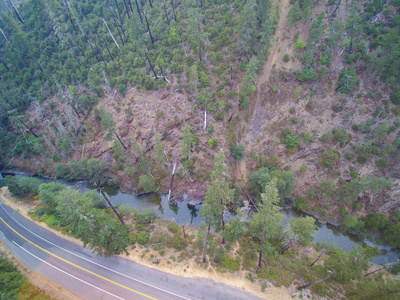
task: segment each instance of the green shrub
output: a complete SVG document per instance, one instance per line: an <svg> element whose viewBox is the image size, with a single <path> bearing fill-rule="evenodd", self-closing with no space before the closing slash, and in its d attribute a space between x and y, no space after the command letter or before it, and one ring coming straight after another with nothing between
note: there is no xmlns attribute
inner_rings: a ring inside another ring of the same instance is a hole
<svg viewBox="0 0 400 300"><path fill-rule="evenodd" d="M143 187L144 192L147 193L154 191L156 187L156 183L152 177L146 174L139 176L139 185L142 189Z"/></svg>
<svg viewBox="0 0 400 300"><path fill-rule="evenodd" d="M390 214L390 217L391 221L396 223L399 222L400 222L400 209L395 209L397 210L393 210Z"/></svg>
<svg viewBox="0 0 400 300"><path fill-rule="evenodd" d="M180 251L186 248L186 244L183 238L177 235L175 235L171 241L171 246L176 249Z"/></svg>
<svg viewBox="0 0 400 300"><path fill-rule="evenodd" d="M400 248L400 223L396 223L388 222L387 226L383 229L383 235L382 240L387 243L396 248Z"/></svg>
<svg viewBox="0 0 400 300"><path fill-rule="evenodd" d="M227 97L230 99L233 98L238 94L234 91L230 91L227 93Z"/></svg>
<svg viewBox="0 0 400 300"><path fill-rule="evenodd" d="M368 155L367 155L364 153L360 153L357 158L357 162L361 164L363 164L367 162L368 160Z"/></svg>
<svg viewBox="0 0 400 300"><path fill-rule="evenodd" d="M32 196L36 196L39 192L39 187L42 182L40 179L33 177L28 177L18 178L14 176L9 176L9 175L5 177L5 184L8 188L10 192L14 195L18 197L22 197L26 194L28 193Z"/></svg>
<svg viewBox="0 0 400 300"><path fill-rule="evenodd" d="M334 149L326 149L321 155L318 160L320 164L324 167L329 168L333 166L338 162L339 158L339 154L338 152L333 150Z"/></svg>
<svg viewBox="0 0 400 300"><path fill-rule="evenodd" d="M355 179L358 178L358 174L359 175L357 171L354 170L350 172L350 176Z"/></svg>
<svg viewBox="0 0 400 300"><path fill-rule="evenodd" d="M244 155L244 147L235 143L232 143L230 146L230 153L234 160L239 160L243 159Z"/></svg>
<svg viewBox="0 0 400 300"><path fill-rule="evenodd" d="M209 146L213 148L216 148L218 146L218 142L216 138L215 137L211 137L208 141Z"/></svg>
<svg viewBox="0 0 400 300"><path fill-rule="evenodd" d="M199 143L199 138L197 134L193 134L191 137L191 144L194 145L198 145Z"/></svg>
<svg viewBox="0 0 400 300"><path fill-rule="evenodd" d="M176 233L178 232L178 228L179 228L177 224L175 223L170 223L167 225L167 229L172 233Z"/></svg>
<svg viewBox="0 0 400 300"><path fill-rule="evenodd" d="M384 159L378 159L376 162L376 166L379 168L386 168L388 166L388 162Z"/></svg>
<svg viewBox="0 0 400 300"><path fill-rule="evenodd" d="M387 217L385 214L377 213L372 213L363 218L363 220L365 225L364 225L367 230L371 232L376 232L382 229L386 226L388 218Z"/></svg>
<svg viewBox="0 0 400 300"><path fill-rule="evenodd" d="M299 146L301 142L298 136L299 135L287 135L285 139L285 143L288 150L295 149Z"/></svg>
<svg viewBox="0 0 400 300"><path fill-rule="evenodd" d="M295 44L294 48L298 51L299 51L303 50L306 46L306 45L302 40L301 38L298 38L295 43Z"/></svg>
<svg viewBox="0 0 400 300"><path fill-rule="evenodd" d="M331 140L333 136L331 133L327 133L325 134L320 137L320 141L325 142L327 142Z"/></svg>
<svg viewBox="0 0 400 300"><path fill-rule="evenodd" d="M143 209L140 213L137 214L137 221L144 224L149 224L153 222L156 216L156 215L153 209L149 208L145 208L147 209Z"/></svg>
<svg viewBox="0 0 400 300"><path fill-rule="evenodd" d="M149 241L149 237L150 237L148 232L140 232L137 236L137 242L142 245L146 245Z"/></svg>
<svg viewBox="0 0 400 300"><path fill-rule="evenodd" d="M341 224L340 224L343 230L347 231L348 230L352 229L356 227L358 222L357 218L351 215L346 215L342 217Z"/></svg>
<svg viewBox="0 0 400 300"><path fill-rule="evenodd" d="M295 204L298 209L304 211L308 211L310 207L309 206L306 199L304 198L305 197L297 196L295 200Z"/></svg>
<svg viewBox="0 0 400 300"><path fill-rule="evenodd" d="M335 143L339 143L339 144L341 147L350 139L351 135L344 129L340 130L337 130L339 131L334 130L332 138L334 142Z"/></svg>
<svg viewBox="0 0 400 300"><path fill-rule="evenodd" d="M315 79L315 70L313 68L309 68L309 69L301 71L298 76L298 80L303 82L304 81L311 81Z"/></svg>
<svg viewBox="0 0 400 300"><path fill-rule="evenodd" d="M288 62L290 59L289 55L287 52L283 57L283 61L286 62Z"/></svg>
<svg viewBox="0 0 400 300"><path fill-rule="evenodd" d="M239 261L229 257L230 256L224 255L223 254L220 261L220 265L221 265L227 269L229 269L233 271L239 271L240 269L240 259Z"/></svg>
<svg viewBox="0 0 400 300"><path fill-rule="evenodd" d="M349 151L348 149L344 155L345 159L349 160L350 162L355 156L355 154L353 150L349 149Z"/></svg>
<svg viewBox="0 0 400 300"><path fill-rule="evenodd" d="M312 143L313 142L313 138L312 134L308 132L303 132L305 133L301 133L303 134L301 135L304 141L304 142L308 143Z"/></svg>
<svg viewBox="0 0 400 300"><path fill-rule="evenodd" d="M395 105L400 105L400 88L396 86L392 88L392 93L390 95L390 101Z"/></svg>
<svg viewBox="0 0 400 300"><path fill-rule="evenodd" d="M45 223L49 226L51 226L58 225L59 221L54 215L51 215L47 217L45 221Z"/></svg>
<svg viewBox="0 0 400 300"><path fill-rule="evenodd" d="M207 130L208 134L212 135L214 133L214 129L212 125L208 125L207 128Z"/></svg>
<svg viewBox="0 0 400 300"><path fill-rule="evenodd" d="M55 164L55 170L56 172L55 177L56 179L59 178L69 179L70 177L70 168L67 166L62 164L56 163Z"/></svg>
<svg viewBox="0 0 400 300"><path fill-rule="evenodd" d="M347 69L343 69L340 73L338 84L339 86L337 90L342 93L349 94L353 91L355 87L357 82L356 79L356 71L354 67L350 67Z"/></svg>

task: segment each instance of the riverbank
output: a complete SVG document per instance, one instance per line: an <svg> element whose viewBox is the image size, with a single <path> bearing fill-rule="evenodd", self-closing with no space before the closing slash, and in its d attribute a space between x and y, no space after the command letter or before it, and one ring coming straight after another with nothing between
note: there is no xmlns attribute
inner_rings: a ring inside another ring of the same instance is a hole
<svg viewBox="0 0 400 300"><path fill-rule="evenodd" d="M263 299L293 299L291 293L295 292L295 288L276 287L271 284L262 293L260 284L250 281L247 277L245 271L237 271L233 273L223 273L210 265L206 269L197 264L194 257L188 257L180 258L176 252L172 249L165 249L165 253L161 256L159 252L146 247L137 246L133 249L129 249L130 255L121 255L121 257L132 260L143 265L178 276L196 278L205 278L213 280L218 283L241 289ZM0 188L0 195L4 204L17 211L25 217L29 218L28 212L37 209L41 204L41 200L29 199L20 199L11 195L6 187ZM41 222L34 221L34 222L59 236L82 246L82 242L70 236L65 235ZM197 229L194 227L185 227L186 234L191 235L195 235ZM49 290L56 289L61 290L58 299L72 299L63 297L64 292L56 285ZM165 227L164 220L160 219L155 224L156 227ZM43 287L51 283L43 279ZM296 299L296 295L293 293L294 299Z"/></svg>

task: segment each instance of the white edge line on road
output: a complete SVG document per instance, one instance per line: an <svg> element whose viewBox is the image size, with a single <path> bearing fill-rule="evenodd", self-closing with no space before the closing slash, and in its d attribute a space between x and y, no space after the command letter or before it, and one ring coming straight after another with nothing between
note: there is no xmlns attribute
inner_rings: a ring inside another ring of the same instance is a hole
<svg viewBox="0 0 400 300"><path fill-rule="evenodd" d="M3 236L5 234L0 230L0 232Z"/></svg>
<svg viewBox="0 0 400 300"><path fill-rule="evenodd" d="M35 233L29 229L27 228L18 221L3 207L2 203L0 203L0 205L5 212L17 223L22 227L37 237L56 247L65 251L71 254L89 262L103 268L107 270L115 273L124 277L145 285L159 290L172 295L182 298L182 299L191 300L191 299L174 293L155 286L134 278L102 265L70 251L58 245L51 242Z"/></svg>
<svg viewBox="0 0 400 300"><path fill-rule="evenodd" d="M26 249L24 248L14 241L12 241L13 243L37 259L46 264L67 275L71 276L71 277L80 281L103 292L108 294L116 298L123 300L125 300L125 299L111 293L96 286L77 277L45 261L35 255Z"/></svg>

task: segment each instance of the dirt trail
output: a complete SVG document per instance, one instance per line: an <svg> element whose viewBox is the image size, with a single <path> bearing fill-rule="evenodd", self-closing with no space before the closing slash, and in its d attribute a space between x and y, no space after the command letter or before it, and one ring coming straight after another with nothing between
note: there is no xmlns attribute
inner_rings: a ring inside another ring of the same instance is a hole
<svg viewBox="0 0 400 300"><path fill-rule="evenodd" d="M286 25L287 15L291 6L289 0L282 0L278 2L275 1L274 6L279 4L279 19L276 31L271 41L272 45L269 50L262 74L258 77L257 82L259 92L256 97L254 106L254 110L248 127L248 131L242 139L242 144L245 145L246 151L246 156L250 156L251 151L255 150L257 147L258 140L263 139L264 134L262 131L266 122L278 116L271 110L262 107L262 102L266 99L270 89L269 78L275 69L279 69L294 68L297 62L283 62L283 57L286 52L286 49L292 49L291 45L292 41L289 37L290 37L289 31L294 29L288 29ZM247 174L246 164L243 163L244 167L238 168L235 175L239 178L247 178ZM289 55L293 55L290 51Z"/></svg>
<svg viewBox="0 0 400 300"><path fill-rule="evenodd" d="M273 37L273 44L269 50L268 58L264 66L263 74L259 77L258 82L262 84L262 83L267 82L273 68L282 69L280 68L284 67L283 57L289 44L292 41L289 39L285 39L285 35L287 31L286 22L288 13L290 9L291 5L289 0L282 0L278 2L279 8L279 19L276 31ZM277 3L274 3L275 6Z"/></svg>

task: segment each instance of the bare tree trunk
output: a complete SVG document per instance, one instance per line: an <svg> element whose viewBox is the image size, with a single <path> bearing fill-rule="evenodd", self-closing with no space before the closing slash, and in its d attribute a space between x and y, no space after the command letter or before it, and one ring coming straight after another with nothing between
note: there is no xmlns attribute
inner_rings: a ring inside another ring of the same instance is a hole
<svg viewBox="0 0 400 300"><path fill-rule="evenodd" d="M119 50L120 48L114 37L111 32L105 20L104 19L103 17L103 21L114 42L118 48Z"/></svg>
<svg viewBox="0 0 400 300"><path fill-rule="evenodd" d="M139 15L141 22L142 23L143 23L143 19L141 15L139 7L138 2L139 1L135 0L137 11Z"/></svg>
<svg viewBox="0 0 400 300"><path fill-rule="evenodd" d="M231 65L231 91L233 88L233 70Z"/></svg>
<svg viewBox="0 0 400 300"><path fill-rule="evenodd" d="M289 241L282 250L281 254L284 254L285 251L289 249L292 243L293 239L294 238L290 239Z"/></svg>
<svg viewBox="0 0 400 300"><path fill-rule="evenodd" d="M173 132L173 130L172 130L168 132L163 135L163 137L161 137L161 141L167 137L167 136ZM152 145L146 149L143 153L144 154L145 154L152 149L153 149L153 148L155 144ZM136 158L136 162L138 162L138 158Z"/></svg>
<svg viewBox="0 0 400 300"><path fill-rule="evenodd" d="M96 52L94 50L92 44L90 40L87 40L87 43L88 41L90 48L91 46L92 51L94 54L98 62L102 62L101 61L98 57Z"/></svg>
<svg viewBox="0 0 400 300"><path fill-rule="evenodd" d="M221 253L222 252L223 253L228 244L227 242L223 247L221 251L221 252L218 252L218 253L215 259L214 258L214 263L218 263L221 255Z"/></svg>
<svg viewBox="0 0 400 300"><path fill-rule="evenodd" d="M114 212L116 214L122 225L126 225L125 224L121 216L114 206L108 198L101 188L100 189L99 187L100 191L105 198L107 202L110 206Z"/></svg>
<svg viewBox="0 0 400 300"><path fill-rule="evenodd" d="M224 212L221 213L222 221L222 232L226 231L225 230L225 223ZM220 243L225 244L225 240L223 236L222 238L222 242ZM221 204L223 204L222 202Z"/></svg>
<svg viewBox="0 0 400 300"><path fill-rule="evenodd" d="M149 0L150 7L153 8L153 6L151 0Z"/></svg>
<svg viewBox="0 0 400 300"><path fill-rule="evenodd" d="M11 45L10 41L9 41L1 28L0 29L0 30L5 39L8 43L10 45L11 47Z"/></svg>
<svg viewBox="0 0 400 300"><path fill-rule="evenodd" d="M81 159L83 159L84 149L85 151L85 145L87 144L84 144L82 148Z"/></svg>
<svg viewBox="0 0 400 300"><path fill-rule="evenodd" d="M200 2L203 14L204 16L205 12L204 5L202 0L200 0Z"/></svg>
<svg viewBox="0 0 400 300"><path fill-rule="evenodd" d="M122 0L124 1L124 3L127 13L129 20L130 18L129 10L127 5L126 0Z"/></svg>
<svg viewBox="0 0 400 300"><path fill-rule="evenodd" d="M173 13L174 18L175 22L177 22L175 12L174 4L173 0L171 0L171 2Z"/></svg>
<svg viewBox="0 0 400 300"><path fill-rule="evenodd" d="M77 42L74 36L71 34L72 39L74 40L75 44L78 48L82 54L83 57L86 57L83 51Z"/></svg>
<svg viewBox="0 0 400 300"><path fill-rule="evenodd" d="M105 59L104 58L99 50L99 48L96 43L93 43L96 48L96 50L103 62L104 63L105 63Z"/></svg>
<svg viewBox="0 0 400 300"><path fill-rule="evenodd" d="M207 126L207 114L206 109L205 107L204 118L204 130L206 130Z"/></svg>
<svg viewBox="0 0 400 300"><path fill-rule="evenodd" d="M203 250L202 254L203 258L203 263L206 263L206 255L207 239L208 232L205 227L204 237L203 244Z"/></svg>
<svg viewBox="0 0 400 300"><path fill-rule="evenodd" d="M85 36L85 35L81 26L78 20L70 6L69 2L67 0L66 3L68 6L70 12L74 17L77 22L79 28L83 36Z"/></svg>
<svg viewBox="0 0 400 300"><path fill-rule="evenodd" d="M158 79L158 78L152 65L149 59L146 51L144 51L146 58L150 65L152 71L156 79Z"/></svg>
<svg viewBox="0 0 400 300"><path fill-rule="evenodd" d="M146 12L143 13L144 15L147 27L147 29L148 29L152 44L154 44L154 40L152 35L151 32L147 18L146 14L144 13Z"/></svg>
<svg viewBox="0 0 400 300"><path fill-rule="evenodd" d="M78 58L75 54L73 49L71 45L70 47L70 51L74 57L76 61L79 65L80 67L81 65L81 64Z"/></svg>
<svg viewBox="0 0 400 300"><path fill-rule="evenodd" d="M100 36L96 30L96 34L100 42L101 43L105 45L108 52L111 60L113 60L113 58L110 52L107 42L103 41L103 40Z"/></svg>
<svg viewBox="0 0 400 300"><path fill-rule="evenodd" d="M16 7L14 5L11 0L9 0L9 1L13 8L17 16L22 24L24 24L24 22Z"/></svg>
<svg viewBox="0 0 400 300"><path fill-rule="evenodd" d="M341 3L341 0L339 0L339 1L336 7L333 12L332 11L331 17L335 16L335 14Z"/></svg>
<svg viewBox="0 0 400 300"><path fill-rule="evenodd" d="M19 119L19 120L29 131L30 132L31 132L37 139L38 137L32 129L33 128L28 127L26 124L26 123Z"/></svg>
<svg viewBox="0 0 400 300"><path fill-rule="evenodd" d="M182 225L183 232L184 236L185 239L186 237L186 235L184 225Z"/></svg>
<svg viewBox="0 0 400 300"><path fill-rule="evenodd" d="M126 151L127 149L127 148L121 140L119 136L118 136L116 132L114 132L115 135L121 144L124 148Z"/></svg>
<svg viewBox="0 0 400 300"><path fill-rule="evenodd" d="M269 272L270 268L266 261L263 259L262 260L262 261L267 268Z"/></svg>
<svg viewBox="0 0 400 300"><path fill-rule="evenodd" d="M244 188L241 189L245 192L245 193L250 202L251 202L257 211L258 211L258 208L256 204L251 198L250 196ZM232 116L231 117L232 119Z"/></svg>
<svg viewBox="0 0 400 300"><path fill-rule="evenodd" d="M7 70L8 72L9 70L9 68L8 67L2 59L0 57L0 61L4 66Z"/></svg>
<svg viewBox="0 0 400 300"><path fill-rule="evenodd" d="M182 46L185 54L185 58L187 56L186 49L185 49L182 37L181 36L181 40Z"/></svg>
<svg viewBox="0 0 400 300"><path fill-rule="evenodd" d="M85 116L85 117L78 128L77 128L75 136L76 135L79 133L79 132L85 121L89 115L91 111L92 110L95 103L96 102L93 102L86 115Z"/></svg>
<svg viewBox="0 0 400 300"><path fill-rule="evenodd" d="M201 41L199 38L199 58L201 62L202 60L201 45Z"/></svg>
<svg viewBox="0 0 400 300"><path fill-rule="evenodd" d="M162 68L161 65L159 65L163 79L165 80L163 81L167 81L166 77L165 76Z"/></svg>
<svg viewBox="0 0 400 300"><path fill-rule="evenodd" d="M386 268L384 265L383 267L379 268L376 270L370 272L365 275L365 277L366 277L372 274L377 272Z"/></svg>
<svg viewBox="0 0 400 300"><path fill-rule="evenodd" d="M323 254L327 248L323 248L321 251L321 252L316 259L312 262L310 266L313 266L320 258Z"/></svg>
<svg viewBox="0 0 400 300"><path fill-rule="evenodd" d="M129 5L132 16L133 18L133 10L131 2L131 0L128 0Z"/></svg>
<svg viewBox="0 0 400 300"><path fill-rule="evenodd" d="M115 2L116 7L118 12L119 20L120 24L122 22L120 9L119 8L117 0L114 0Z"/></svg>
<svg viewBox="0 0 400 300"><path fill-rule="evenodd" d="M257 274L261 268L262 256L262 246L264 242L265 228L265 224L263 227L260 246L259 252L259 256L258 267Z"/></svg>
<svg viewBox="0 0 400 300"><path fill-rule="evenodd" d="M176 166L177 163L175 161L173 168L171 178L170 184L168 197L168 201L169 201L171 194L173 183L174 178L175 174Z"/></svg>
<svg viewBox="0 0 400 300"><path fill-rule="evenodd" d="M165 0L162 0L163 4L166 17L168 25L169 27L170 23L169 18L168 19L167 9L165 4Z"/></svg>
<svg viewBox="0 0 400 300"><path fill-rule="evenodd" d="M336 272L332 272L332 273L326 276L325 278L321 279L318 280L311 283L310 283L297 287L297 290L301 290L308 287L316 284L326 280L333 276L333 275L337 273Z"/></svg>

